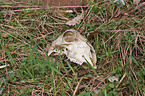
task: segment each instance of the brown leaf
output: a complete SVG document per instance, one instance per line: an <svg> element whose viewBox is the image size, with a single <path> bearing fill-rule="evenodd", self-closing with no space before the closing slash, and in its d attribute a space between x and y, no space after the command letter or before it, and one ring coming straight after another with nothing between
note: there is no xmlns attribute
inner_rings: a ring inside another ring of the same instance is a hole
<svg viewBox="0 0 145 96"><path fill-rule="evenodd" d="M84 16L83 13L80 15L79 15L71 20L67 21L66 24L72 26L70 25L75 25L80 23L81 19L83 19Z"/></svg>

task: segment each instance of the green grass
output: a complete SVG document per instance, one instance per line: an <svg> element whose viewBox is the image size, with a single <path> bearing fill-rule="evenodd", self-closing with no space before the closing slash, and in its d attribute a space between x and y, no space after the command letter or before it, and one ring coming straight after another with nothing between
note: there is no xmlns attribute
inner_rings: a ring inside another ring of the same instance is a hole
<svg viewBox="0 0 145 96"><path fill-rule="evenodd" d="M61 23L68 21L63 18L71 19L78 14L75 13L71 14L64 13L60 13L57 9L44 9L26 10L22 11L21 9L26 9L30 7L17 7L15 8L11 7L7 8L5 7L1 7L0 18L0 66L7 65L6 67L0 69L0 95L6 96L11 95L23 95L30 96L28 95L65 96L70 96L74 95L79 96L97 96L118 96L122 95L129 96L131 95L136 96L143 96L145 93L145 86L144 88L145 80L144 81L145 73L145 29L144 25L145 19L145 11L142 7L139 9L128 15L116 15L120 12L128 12L136 6L131 4L131 0L127 2L125 6L118 3L116 4L109 2L110 1L104 2L98 0L96 4L92 1L90 1L87 11L84 7L85 13L85 17L80 24L73 26L69 26ZM97 57L97 69L93 69L90 65L85 64L81 65L75 64L69 61L64 55L60 56L56 56L52 55L48 57L47 53L50 46L53 41L66 30L72 28L78 30L83 36L87 37L90 43L92 44L96 51ZM119 78L119 81L111 82L106 78L111 75ZM103 80L99 81L97 76L103 76ZM0 5L8 5L3 2ZM14 5L11 2L10 6ZM19 6L16 3L15 6ZM127 6L130 6L128 10Z"/></svg>

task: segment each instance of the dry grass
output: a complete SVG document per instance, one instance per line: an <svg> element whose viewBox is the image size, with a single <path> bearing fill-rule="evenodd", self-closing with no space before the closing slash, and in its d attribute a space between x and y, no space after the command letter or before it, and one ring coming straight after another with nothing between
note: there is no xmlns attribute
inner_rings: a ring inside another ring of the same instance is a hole
<svg viewBox="0 0 145 96"><path fill-rule="evenodd" d="M125 6L119 4L115 4L108 1L100 1L96 4L90 2L90 6L83 8L64 8L66 7L58 8L52 8L42 9L33 4L25 5L20 2L17 3L9 0L5 1L1 2L0 24L0 66L7 65L6 67L0 69L0 94L3 95L46 95L73 96L71 95L90 96L94 96L97 94L98 96L107 95L111 96L116 95L122 96L123 95L127 96L131 95L136 96L143 96L145 93L144 81L145 73L145 26L145 8L144 10L145 3L140 3L144 5L136 8L131 1L126 2ZM97 56L98 61L97 62L98 69L94 70L85 64L81 66L68 61L65 56L54 56L48 57L47 52L50 45L55 39L67 29L71 28L78 30L82 34L87 37L96 50ZM62 11L66 9L70 9L78 11L84 10L85 16L83 20L78 25L72 26L65 25L66 21L76 16L80 12L68 13ZM119 81L113 82L109 82L107 78L111 75L113 75L119 78ZM97 77L100 76L101 80ZM132 9L136 9L132 11Z"/></svg>

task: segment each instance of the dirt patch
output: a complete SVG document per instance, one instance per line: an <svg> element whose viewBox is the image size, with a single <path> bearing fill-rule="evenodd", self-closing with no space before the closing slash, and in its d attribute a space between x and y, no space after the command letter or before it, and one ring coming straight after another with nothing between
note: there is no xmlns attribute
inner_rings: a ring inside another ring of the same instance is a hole
<svg viewBox="0 0 145 96"><path fill-rule="evenodd" d="M90 1L88 0L31 0L31 2L35 3L33 4L37 4L40 5L38 4L42 5L55 6L79 6L88 5L86 4ZM26 3L30 3L30 0L28 1L29 0L24 0L25 5Z"/></svg>

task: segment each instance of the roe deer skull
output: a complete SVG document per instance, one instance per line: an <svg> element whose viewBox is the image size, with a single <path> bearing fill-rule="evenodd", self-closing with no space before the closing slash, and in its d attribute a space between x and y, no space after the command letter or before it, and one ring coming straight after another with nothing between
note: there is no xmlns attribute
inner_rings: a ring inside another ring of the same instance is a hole
<svg viewBox="0 0 145 96"><path fill-rule="evenodd" d="M56 53L63 55L61 54L65 54L68 58L69 59L73 62L81 65L85 62L87 63L87 61L90 63L93 68L97 69L96 63L97 59L96 58L96 54L94 49L92 45L88 42L86 38L83 37L80 33L73 29L69 29L71 30L67 30L54 41L52 42L51 47L50 47L48 52L48 56L53 52L58 52Z"/></svg>

